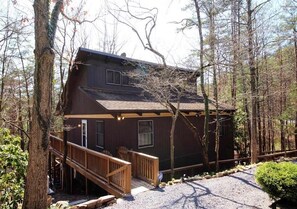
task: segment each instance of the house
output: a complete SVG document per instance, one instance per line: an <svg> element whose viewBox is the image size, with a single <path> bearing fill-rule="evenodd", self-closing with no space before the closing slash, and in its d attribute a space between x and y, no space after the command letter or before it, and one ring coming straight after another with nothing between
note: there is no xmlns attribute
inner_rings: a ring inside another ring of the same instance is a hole
<svg viewBox="0 0 297 209"><path fill-rule="evenodd" d="M125 72L133 70L139 64L159 67L157 64L142 61L83 48L79 48L75 62L76 64L71 72L63 96L65 101L64 122L65 127L70 127L64 135L71 142L99 152L106 151L117 157L117 149L121 147L159 157L160 165L160 170L167 169L170 167L170 155L169 136L171 124L171 118L169 113L166 108L152 98L148 99L143 93L142 89L136 87L131 84L131 81ZM191 132L181 119L178 119L175 134L175 166L177 167L201 163L201 150L200 146L194 138ZM220 159L229 159L233 158L233 127L232 114L235 110L231 107L226 105L220 105L221 118L222 118L221 126ZM202 133L204 120L204 106L202 97L194 95L195 99L190 99L184 98L181 100L180 109L184 114ZM214 136L215 123L210 123L210 133L209 156L210 161L215 160L214 145ZM211 103L210 110L214 111L215 107ZM196 85L196 80L193 80L193 85Z"/></svg>

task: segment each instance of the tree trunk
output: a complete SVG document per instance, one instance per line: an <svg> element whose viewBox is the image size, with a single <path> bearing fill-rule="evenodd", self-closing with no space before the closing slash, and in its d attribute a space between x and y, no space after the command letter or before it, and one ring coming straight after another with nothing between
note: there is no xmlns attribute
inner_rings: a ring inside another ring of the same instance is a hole
<svg viewBox="0 0 297 209"><path fill-rule="evenodd" d="M175 159L175 147L174 143L175 137L175 132L176 124L178 117L180 113L179 111L180 107L180 99L182 94L181 92L178 96L177 101L177 105L176 109L173 104L172 106L172 103L168 102L169 108L172 115L172 122L170 132L170 155L171 173L171 179L175 178L174 177Z"/></svg>
<svg viewBox="0 0 297 209"><path fill-rule="evenodd" d="M196 139L197 143L201 146L202 152L202 158L203 164L205 164L206 169L209 169L208 149L208 144L206 148L206 146L205 141L204 143L203 137L200 137L199 130L189 121L187 117L186 117L182 114L181 114L179 110L177 110L170 102L168 103L172 111L176 114L178 113L178 115L190 130L193 134L194 139Z"/></svg>
<svg viewBox="0 0 297 209"><path fill-rule="evenodd" d="M215 55L216 45L215 24L215 9L214 0L211 0L209 16L210 26L209 24L210 54L210 62L212 67L213 75L213 85L215 104L215 110L216 114L215 119L215 145L216 161L215 166L217 172L219 169L219 152L220 134L219 129L220 125L219 116L219 110L218 95L217 74L217 70L215 61L216 53ZM236 99L236 84L233 83L234 92L233 90L232 93L232 101L235 101L233 104L234 108L235 107ZM233 77L237 78L234 74Z"/></svg>
<svg viewBox="0 0 297 209"><path fill-rule="evenodd" d="M209 103L208 96L205 89L204 82L204 54L204 43L202 29L202 25L200 13L200 7L198 3L198 0L194 0L195 7L198 24L197 23L199 35L200 49L199 55L200 63L200 70L199 68L200 74L200 86L204 100L204 109L205 113L204 126L204 135L202 138L202 145L203 161L204 169L209 170L208 150L209 136Z"/></svg>
<svg viewBox="0 0 297 209"><path fill-rule="evenodd" d="M232 56L233 60L232 67L232 84L231 89L232 105L235 109L236 108L237 90L237 73L239 61L239 47L240 49L239 43L239 39L238 39L240 34L239 29L240 29L238 20L237 19L237 18L239 14L239 4L238 0L232 0L231 11L231 22L232 46Z"/></svg>
<svg viewBox="0 0 297 209"><path fill-rule="evenodd" d="M29 85L28 81L28 77L26 76L26 72L25 67L23 55L21 52L19 40L18 38L17 43L18 51L21 63L23 75L25 83L25 89L27 100L26 99L27 105L27 115L28 119L27 126L27 130L25 130L29 133L30 132L31 122L31 115L30 100ZM20 137L22 138L22 143L24 143L24 150L27 150L28 148L27 144L25 143L25 139L24 137ZM23 125L22 127L23 129L24 124L21 125ZM20 95L21 97L21 93L20 91Z"/></svg>
<svg viewBox="0 0 297 209"><path fill-rule="evenodd" d="M253 11L251 8L251 4L252 0L247 0L247 8L248 6L247 14L248 18L247 22L248 42L248 53L249 59L248 61L250 73L251 98L251 163L256 163L258 155L257 150L257 105L256 100L257 102L256 77L256 71L254 54L253 43L253 34L252 19L252 15Z"/></svg>
<svg viewBox="0 0 297 209"><path fill-rule="evenodd" d="M285 151L286 147L285 149L285 140L284 125L284 120L280 119L280 131L281 145L281 151Z"/></svg>
<svg viewBox="0 0 297 209"><path fill-rule="evenodd" d="M5 40L5 45L3 53L2 63L1 78L1 83L0 100L0 113L2 114L3 109L4 105L4 96L5 80L6 66L6 62L7 56L6 58L6 53L8 46L8 40Z"/></svg>
<svg viewBox="0 0 297 209"><path fill-rule="evenodd" d="M267 134L266 130L267 132L266 127L266 115L267 115L265 111L264 104L261 107L262 119L263 117L262 122L262 142L263 144L262 149L265 153L267 151L266 138L267 135L266 132ZM265 97L265 95L262 96Z"/></svg>
<svg viewBox="0 0 297 209"><path fill-rule="evenodd" d="M295 149L297 149L297 110L296 112L295 115L296 113L295 118L295 134L294 132L295 136Z"/></svg>
<svg viewBox="0 0 297 209"><path fill-rule="evenodd" d="M294 31L294 45L295 61L295 85L297 88L297 32L295 28ZM296 108L295 115L295 129L294 133L295 137L295 149L297 149L297 110ZM296 107L297 105L297 101L295 101Z"/></svg>
<svg viewBox="0 0 297 209"><path fill-rule="evenodd" d="M22 108L22 95L20 79L19 77L19 93L18 110L18 125L20 129L17 131L19 132L18 135L20 136L21 140L21 148L24 152L25 150L25 139L23 131L24 131L23 125Z"/></svg>
<svg viewBox="0 0 297 209"><path fill-rule="evenodd" d="M263 148L262 150L263 143L262 139L261 118L260 103L258 95L259 95L259 88L256 88L256 92L257 96L256 101L256 108L257 114L256 112L257 118L256 116L257 121L257 125L258 129L257 127L258 135L258 142L259 148L258 148L260 156L262 154ZM258 66L257 64L256 75L256 86L259 87L259 77Z"/></svg>
<svg viewBox="0 0 297 209"><path fill-rule="evenodd" d="M56 25L61 8L63 4L63 1L58 1L55 6L51 15L51 23L49 19L50 16L49 11L49 4L48 0L34 0L35 26L35 60L34 83L34 97L32 121L31 137L29 143L29 159L27 171L23 209L40 209L47 208L47 169L49 134L50 130L51 108L51 100L54 59L54 53L52 49L54 41Z"/></svg>
<svg viewBox="0 0 297 209"><path fill-rule="evenodd" d="M174 138L176 123L178 115L178 113L175 113L172 117L172 122L170 132L170 157L171 173L171 179L175 178L174 177L175 159L174 161L175 157L174 150L175 150L174 143L175 136Z"/></svg>
<svg viewBox="0 0 297 209"><path fill-rule="evenodd" d="M273 129L272 118L272 110L273 104L271 100L270 85L269 85L271 81L269 73L267 60L267 56L265 53L265 73L267 74L265 82L266 90L267 97L265 97L266 99L266 103L267 109L266 113L267 117L267 126L268 142L267 151L272 152L273 148L272 144L273 142L272 137L273 139L273 132L272 134Z"/></svg>

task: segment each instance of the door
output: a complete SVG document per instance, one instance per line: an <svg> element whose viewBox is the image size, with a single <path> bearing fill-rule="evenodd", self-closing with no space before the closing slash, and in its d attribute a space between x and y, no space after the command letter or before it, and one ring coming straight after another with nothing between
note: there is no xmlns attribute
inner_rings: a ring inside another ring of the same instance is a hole
<svg viewBox="0 0 297 209"><path fill-rule="evenodd" d="M81 133L82 145L83 147L87 147L87 120L82 120Z"/></svg>

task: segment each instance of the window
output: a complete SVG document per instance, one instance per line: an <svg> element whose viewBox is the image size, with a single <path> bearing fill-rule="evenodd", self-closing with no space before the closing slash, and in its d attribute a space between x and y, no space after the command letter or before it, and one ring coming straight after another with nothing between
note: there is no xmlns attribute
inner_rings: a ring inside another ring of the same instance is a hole
<svg viewBox="0 0 297 209"><path fill-rule="evenodd" d="M138 121L138 148L150 147L153 146L154 135L153 130L153 121L149 120L140 120L142 121Z"/></svg>
<svg viewBox="0 0 297 209"><path fill-rule="evenodd" d="M104 122L102 121L96 121L96 146L103 148L104 148Z"/></svg>
<svg viewBox="0 0 297 209"><path fill-rule="evenodd" d="M120 85L121 83L121 73L119 71L107 70L106 71L106 83L109 84L113 84Z"/></svg>

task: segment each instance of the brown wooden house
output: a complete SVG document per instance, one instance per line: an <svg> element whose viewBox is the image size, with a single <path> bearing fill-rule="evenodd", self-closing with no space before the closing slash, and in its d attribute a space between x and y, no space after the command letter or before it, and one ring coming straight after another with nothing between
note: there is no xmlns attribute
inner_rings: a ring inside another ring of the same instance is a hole
<svg viewBox="0 0 297 209"><path fill-rule="evenodd" d="M160 170L168 169L170 165L169 133L171 125L171 118L169 112L159 103L152 98L148 99L142 92L142 90L131 85L129 78L125 72L132 70L139 64L157 66L157 64L150 63L125 57L82 48L77 52L76 65L72 70L66 85L67 91L64 88L64 98L66 98L66 107L64 113L64 123L65 127L70 127L65 134L69 141L99 152L105 150L109 151L112 155L117 156L117 149L123 146L129 149L159 157L160 163ZM201 163L201 151L199 145L186 125L179 119L177 122L175 141L175 167ZM234 110L232 107L225 105L220 105L220 110L222 114L221 130L220 159L228 159L233 158L233 127L232 114ZM183 98L181 102L181 111L200 129L202 134L204 117L203 114L203 101L201 97L194 95L196 99L191 99ZM210 160L215 160L214 145L214 122L210 126L211 130L210 135L210 150L209 154ZM214 110L214 106L212 104L209 109ZM196 85L196 81L193 81L193 85Z"/></svg>

